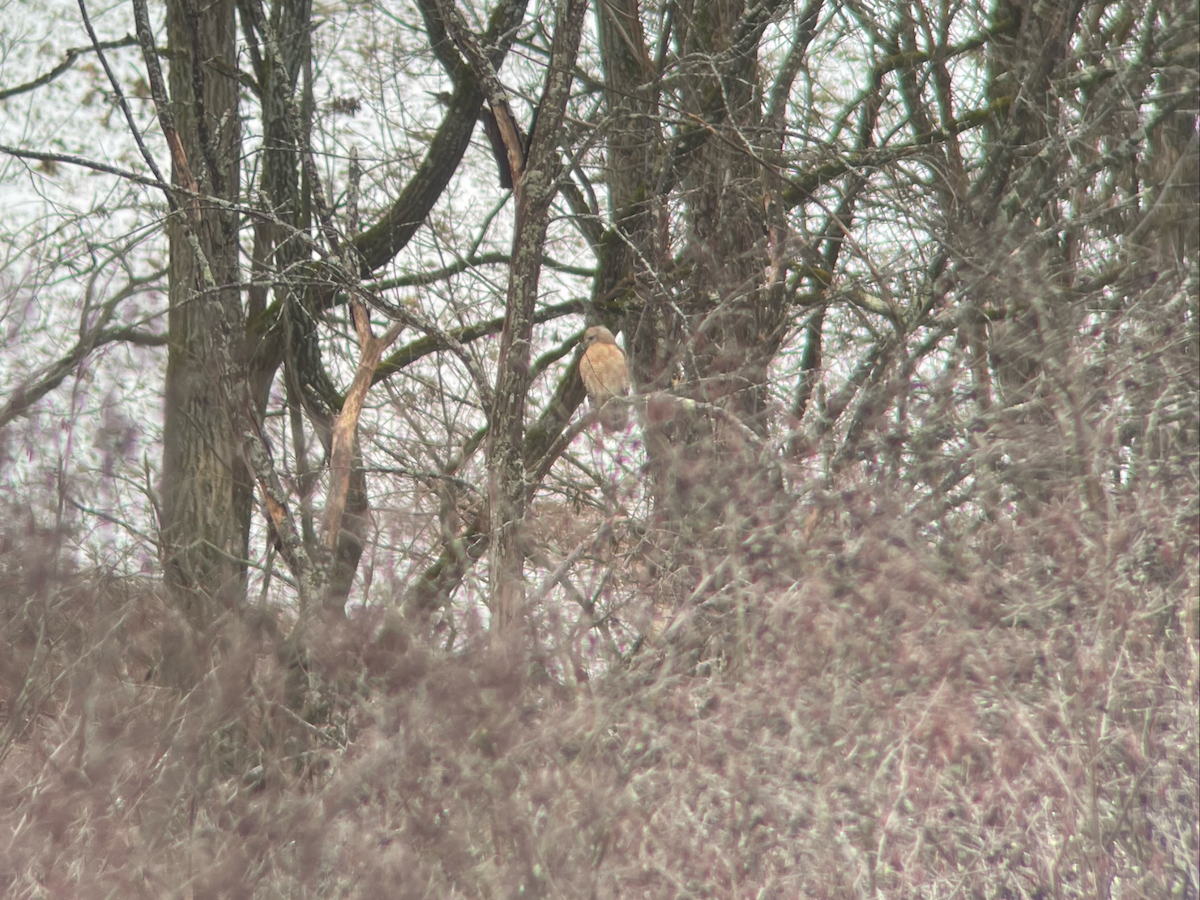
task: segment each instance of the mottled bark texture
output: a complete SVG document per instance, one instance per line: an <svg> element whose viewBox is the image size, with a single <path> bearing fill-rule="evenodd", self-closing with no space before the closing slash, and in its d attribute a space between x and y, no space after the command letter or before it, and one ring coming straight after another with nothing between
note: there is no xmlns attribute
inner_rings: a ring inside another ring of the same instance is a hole
<svg viewBox="0 0 1200 900"><path fill-rule="evenodd" d="M658 100L648 87L662 58L655 62L636 24L638 9L632 0L605 3L599 29L609 100L619 121L607 146L615 232L606 252L625 259L633 276L626 319L635 386L640 393L660 392L644 406L643 422L651 489L655 497L657 559L668 565L687 565L676 549L704 547L721 526L756 527L769 518L775 485L742 430L710 412L716 406L760 436L767 434L767 368L781 341L788 316L780 278L768 275L773 251L783 248L785 227L781 207L772 209L768 200L782 184L766 181L759 156L778 153L780 124L772 131L765 120L757 56L761 33L778 9L773 3L748 6L740 0L681 3L671 21L681 87L677 96L684 123L669 149L664 147L652 119ZM683 200L682 252L673 260L666 259L669 242L667 204L672 193ZM672 395L710 405L709 411L672 400ZM661 276L652 281L641 267L654 264ZM674 276L667 285L660 278L667 271ZM774 227L774 244L766 238Z"/></svg>
<svg viewBox="0 0 1200 900"><path fill-rule="evenodd" d="M254 220L253 285L243 308L239 288L237 215L204 201L194 228L217 289L204 291L199 262L178 222L170 223L170 348L165 396L162 530L167 587L190 623L203 630L224 610L236 609L245 597L249 525L254 503L253 481L245 469L244 431L256 431L277 371L284 364L297 441L302 505L296 520L309 558L322 557L307 500L316 475L302 437L306 417L327 455L341 398L321 359L319 326L322 313L339 299L330 286L347 281L347 272L332 272L311 261L312 191L311 177L302 165L311 129L311 3L307 0L281 0L266 7L257 0L200 5L193 0L173 0L168 9L171 95L183 147L202 195L237 200L241 146L238 99L235 8L240 14L245 43L243 64L253 71L262 110L264 140L256 199L266 200ZM364 273L385 265L407 244L449 182L469 142L484 95L469 68L455 55L431 2L422 6L432 47L456 82L449 110L412 178L377 222L349 238ZM357 568L367 521L367 486L355 440L341 526L327 574L306 573L301 582L321 583L322 603L330 612L342 609ZM489 61L501 64L525 7L514 0L495 7L485 37ZM252 455L269 464L261 446ZM268 306L268 283L276 296Z"/></svg>
<svg viewBox="0 0 1200 900"><path fill-rule="evenodd" d="M541 263L551 203L555 195L561 166L559 138L587 6L586 0L566 0L558 7L550 63L522 171L513 173L519 182L511 268L487 446L490 523L490 597L493 626L505 644L523 616L525 598L523 524L529 497L524 446L526 398L531 380L530 369L533 325Z"/></svg>
<svg viewBox="0 0 1200 900"><path fill-rule="evenodd" d="M231 423L231 412L221 399L241 375L227 366L238 358L243 318L239 284L237 215L210 201L201 201L192 225L204 258L189 248L179 212L169 222L169 347L164 403L164 436L162 490L164 573L169 593L192 627L206 630L221 612L238 606L245 594L247 545L252 489ZM201 4L188 0L171 0L168 6L168 40L171 51L169 82L173 109L182 145L202 194L231 201L238 197L240 172L239 86L236 79L235 20L233 0ZM216 289L205 289L201 267L209 266Z"/></svg>
<svg viewBox="0 0 1200 900"><path fill-rule="evenodd" d="M1006 0L995 7L995 24L1012 23L988 45L988 98L1004 110L985 129L992 151L967 196L962 219L954 223L952 253L984 276L978 295L993 311L988 347L996 399L1002 411L996 435L1010 447L1020 447L1018 465L1005 475L1024 505L1047 501L1087 477L1087 466L1082 456L1061 453L1060 416L1072 414L1062 406L1069 393L1071 338L1077 333L1084 308L1070 297L1076 263L1071 241L1046 241L1037 233L1059 216L1054 199L1061 187L1065 146L1046 152L1054 125L1061 117L1063 102L1051 84L1069 53L1071 36L1076 33L1083 0L1060 4L1037 3L1032 0Z"/></svg>
<svg viewBox="0 0 1200 900"><path fill-rule="evenodd" d="M605 172L612 225L604 235L599 250L599 265L591 301L603 320L618 324L626 331L634 382L639 390L664 387L669 376L671 348L679 342L679 330L662 285L651 273L667 269L666 230L655 227L659 221L665 223L662 188L667 154L658 117L659 71L647 45L637 0L598 0L596 11L598 43L605 79L605 100L611 127L607 135Z"/></svg>

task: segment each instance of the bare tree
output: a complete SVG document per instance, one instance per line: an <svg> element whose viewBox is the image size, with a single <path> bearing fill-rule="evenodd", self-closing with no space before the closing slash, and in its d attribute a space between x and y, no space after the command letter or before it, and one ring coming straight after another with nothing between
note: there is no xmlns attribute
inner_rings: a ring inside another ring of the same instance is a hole
<svg viewBox="0 0 1200 900"><path fill-rule="evenodd" d="M1195 892L1195 581L1200 507L1199 26L1187 0L953 3L860 0L347 4L171 1L164 21L139 0L101 13L83 4L46 60L3 32L21 74L0 86L2 185L21 200L3 230L5 342L0 453L14 485L52 485L4 507L0 570L15 587L0 609L0 762L9 757L0 884L32 896L43 870L86 858L123 891L184 870L198 893L378 895L397 886L448 896L1192 896ZM99 413L63 417L100 460L37 448L41 421L96 405L133 417L121 350L162 359L163 427L132 444L107 439ZM600 323L625 345L634 391L629 432L608 435L582 407L579 338ZM96 522L148 547L144 574L82 567ZM155 528L87 494L96 484L145 496ZM46 126L36 100L73 101L90 131ZM137 771L96 747L98 719ZM77 200L83 171L112 194Z"/></svg>

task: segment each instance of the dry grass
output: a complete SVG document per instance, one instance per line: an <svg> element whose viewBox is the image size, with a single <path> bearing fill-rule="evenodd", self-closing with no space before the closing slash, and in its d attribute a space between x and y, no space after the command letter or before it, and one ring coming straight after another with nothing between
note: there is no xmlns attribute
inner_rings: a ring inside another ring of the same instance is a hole
<svg viewBox="0 0 1200 900"><path fill-rule="evenodd" d="M1032 516L987 522L934 544L885 502L850 499L767 577L734 559L723 589L678 617L622 667L583 683L513 675L478 650L447 657L392 629L383 639L369 616L324 633L313 654L328 705L307 724L288 712L268 630L226 629L214 640L214 666L195 689L184 694L147 679L173 624L152 593L83 573L56 573L46 539L10 539L3 558L4 590L0 612L0 698L7 717L0 769L0 890L6 897L506 897L786 898L805 897L1156 898L1197 896L1197 523L1149 497L1103 520L1061 500Z"/></svg>

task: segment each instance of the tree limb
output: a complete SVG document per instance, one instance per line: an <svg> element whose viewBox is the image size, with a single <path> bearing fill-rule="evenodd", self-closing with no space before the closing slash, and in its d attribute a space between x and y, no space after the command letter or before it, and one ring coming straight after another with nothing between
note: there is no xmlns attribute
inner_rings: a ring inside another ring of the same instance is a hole
<svg viewBox="0 0 1200 900"><path fill-rule="evenodd" d="M46 85L56 79L70 69L82 54L95 51L96 45L86 47L70 48L65 53L64 59L52 69L35 79L12 88L0 90L0 102L10 98ZM123 38L98 43L99 48L104 50L138 45L138 39L131 35L127 35Z"/></svg>

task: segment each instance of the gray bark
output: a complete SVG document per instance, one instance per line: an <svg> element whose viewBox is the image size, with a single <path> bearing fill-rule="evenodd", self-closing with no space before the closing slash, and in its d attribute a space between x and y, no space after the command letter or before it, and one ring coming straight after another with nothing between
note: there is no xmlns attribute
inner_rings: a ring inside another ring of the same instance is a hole
<svg viewBox="0 0 1200 900"><path fill-rule="evenodd" d="M231 412L221 400L227 387L241 379L238 372L227 371L224 361L238 359L243 317L239 288L237 215L202 201L192 226L217 289L205 290L200 261L187 242L179 212L168 224L170 255L169 349L164 402L164 434L162 490L164 572L168 591L193 627L206 630L222 611L237 608L245 594L248 529L253 492L231 423ZM169 44L172 50L169 80L173 110L183 148L202 193L231 201L237 198L240 181L240 129L237 80L229 74L236 69L234 4L227 0L199 6L190 0L172 0L168 8Z"/></svg>

